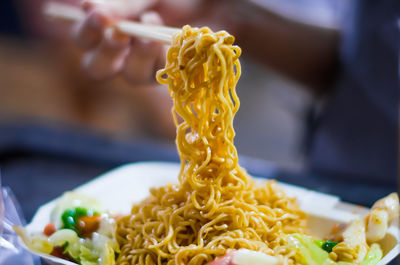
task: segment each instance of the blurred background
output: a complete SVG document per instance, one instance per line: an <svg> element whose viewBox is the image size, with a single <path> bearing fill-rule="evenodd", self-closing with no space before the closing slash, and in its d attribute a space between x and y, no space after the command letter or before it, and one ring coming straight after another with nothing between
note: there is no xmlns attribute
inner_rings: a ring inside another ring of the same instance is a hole
<svg viewBox="0 0 400 265"><path fill-rule="evenodd" d="M352 0L246 0L224 1L202 0L121 0L117 1L91 0L100 5L118 4L127 13L136 10L155 10L167 25L179 27L187 23L197 26L208 25L214 30L226 29L234 34L242 48L242 76L236 89L242 104L235 120L236 142L241 165L254 175L269 177L340 196L347 201L367 205L395 189L397 137L394 128L398 113L397 60L392 54L398 50L390 39L397 27L392 25L399 12L388 3L380 5ZM156 70L162 67L162 59L153 60L154 64L145 82L130 78L126 74L140 73L147 64L137 64L139 68L98 79L93 74L93 68L99 72L115 61L92 61L92 73L88 67L88 55L94 55L108 39L104 29L100 32L102 41L88 52L78 47L76 37L83 24L51 19L43 15L44 0L14 0L0 2L0 164L3 185L10 186L20 201L26 217L30 219L39 205L119 165L139 161L179 161L174 143L175 131L170 112L171 104L166 87L157 85L153 77ZM327 98L333 100L326 110L322 124L319 118ZM81 8L82 2L77 0L56 1ZM147 42L137 54L146 56L146 50L155 59ZM85 21L98 21L89 11ZM126 18L137 20L143 19L136 14ZM130 45L138 44L137 40L130 39ZM357 23L359 19L370 23Z"/></svg>
<svg viewBox="0 0 400 265"><path fill-rule="evenodd" d="M277 63L274 69L283 69L281 62L296 65L285 74L294 77L292 81L269 67L245 48L241 56L242 74L237 90L242 105L235 119L236 143L241 163L251 174L283 181L339 196L346 201L368 206L381 197L396 190L398 159L398 122L398 57L399 31L393 22L399 18L400 5L394 1L318 0L220 0L226 4L223 8L216 8L208 18L192 23L209 26L214 30L221 29L221 23L215 23L215 16L229 26L231 17L226 7L239 2L251 2L252 10L236 10L240 21L240 14L260 9L267 18L257 26L257 15L248 14L247 19L255 23L255 31L241 32L237 39L241 45L250 34L256 40L262 26L277 38L300 39L302 43L283 43L285 47L279 47L279 41L263 50ZM21 203L23 213L28 221L40 205L110 169L126 163L150 160L179 161L174 144L175 131L170 114L171 103L165 86L151 90L143 85L128 81L121 76L99 80L92 78L82 67L84 53L71 38L72 23L47 19L43 14L44 0L7 0L0 3L0 185L10 186ZM306 86L301 74L296 83L296 73L310 72L309 68L316 71L310 75L323 82L322 90L330 97L337 100L330 111L334 113L333 126L322 132L320 149L315 152L314 162L321 165L321 171L305 171L313 132L318 124L316 114L326 100L313 90L313 84ZM174 7L193 8L200 2L212 4L218 0L92 0L101 3L129 3L144 8L155 2L174 3L166 13L174 21ZM281 60L275 53L285 49L293 56ZM79 0L61 0L57 2L80 6ZM322 65L333 64L318 70L317 64L307 64L308 59ZM311 50L298 57L296 48ZM287 30L291 27L305 29L305 33ZM181 22L170 25L179 26L191 22L190 18ZM321 73L331 69L328 80ZM334 97L330 93L331 86L336 88ZM321 37L304 41L307 36Z"/></svg>
<svg viewBox="0 0 400 265"><path fill-rule="evenodd" d="M92 81L81 69L81 52L70 42L68 26L45 19L40 12L44 1L13 0L1 2L0 61L0 124L39 124L43 126L60 127L76 131L87 131L113 138L137 141L147 140L156 141L166 145L173 145L173 133L150 128L145 120L150 118L146 109L137 104L136 95L129 86L117 78L106 82ZM302 168L307 121L310 108L314 103L311 94L297 84L283 77L251 59L244 49L242 58L243 72L238 89L241 102L241 108L235 120L235 128L237 133L236 142L240 154L270 161L282 167L297 169ZM302 22L333 29L337 27L340 15L345 3L337 0L290 0L278 1L254 1L264 8Z"/></svg>

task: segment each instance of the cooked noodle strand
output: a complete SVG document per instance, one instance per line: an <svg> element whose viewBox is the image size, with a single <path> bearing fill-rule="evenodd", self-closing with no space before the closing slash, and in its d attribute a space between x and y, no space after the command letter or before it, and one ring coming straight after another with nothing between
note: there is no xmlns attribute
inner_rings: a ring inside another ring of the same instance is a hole
<svg viewBox="0 0 400 265"><path fill-rule="evenodd" d="M120 219L117 223L116 235L121 249L117 264L164 265L200 265L205 264L233 249L245 248L263 252L278 257L284 264L293 264L295 253L286 247L285 234L296 232L303 232L305 216L293 198L289 198L279 189L274 181L268 181L262 184L254 182L244 169L239 166L237 151L234 145L234 137L233 120L240 103L236 91L236 84L242 72L238 58L241 54L240 48L234 45L234 37L224 31L213 32L208 28L193 28L186 26L174 36L172 44L168 51L166 66L157 73L157 80L162 84L167 85L174 104L172 112L177 129L176 143L181 160L181 167L178 184L151 189L149 197L132 208L131 214Z"/></svg>

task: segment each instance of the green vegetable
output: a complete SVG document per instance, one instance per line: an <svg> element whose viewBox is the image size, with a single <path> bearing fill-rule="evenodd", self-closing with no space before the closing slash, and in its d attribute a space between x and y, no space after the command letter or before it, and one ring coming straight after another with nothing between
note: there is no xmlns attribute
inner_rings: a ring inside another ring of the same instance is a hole
<svg viewBox="0 0 400 265"><path fill-rule="evenodd" d="M94 264L103 265L115 265L115 251L116 247L111 239L98 233L94 233L92 240L86 238L80 248L80 264L85 265L90 265Z"/></svg>
<svg viewBox="0 0 400 265"><path fill-rule="evenodd" d="M339 242L335 242L327 240L328 241L326 241L322 244L321 248L329 253L333 251L332 250L338 243Z"/></svg>
<svg viewBox="0 0 400 265"><path fill-rule="evenodd" d="M50 215L50 222L54 224L57 230L63 228L64 226L62 218L60 218L66 210L70 210L74 209L79 208L87 209L87 215L94 215L95 211L90 209L96 209L96 212L102 213L105 210L100 202L90 197L85 195L78 192L67 192L58 200L57 200L56 204ZM79 209L78 212L81 210Z"/></svg>
<svg viewBox="0 0 400 265"><path fill-rule="evenodd" d="M98 263L99 256L98 256L97 252L90 248L84 245L81 245L80 250L80 263L83 265L97 265Z"/></svg>
<svg viewBox="0 0 400 265"><path fill-rule="evenodd" d="M85 208L81 207L77 207L73 210L75 210L75 218L78 219L81 217L89 215L88 214L88 210Z"/></svg>
<svg viewBox="0 0 400 265"><path fill-rule="evenodd" d="M327 253L313 243L313 241L311 237L303 236L298 236L297 238L301 243L308 251L308 255L306 256L309 256L308 260L312 259L313 260L315 261L315 264L324 264L328 258L328 253Z"/></svg>
<svg viewBox="0 0 400 265"><path fill-rule="evenodd" d="M318 240L313 242L315 243L315 244L324 250L329 253L333 251L331 250L339 243L337 242L336 242L328 240L326 241L322 240Z"/></svg>
<svg viewBox="0 0 400 265"><path fill-rule="evenodd" d="M49 237L49 242L54 246L60 246L64 248L64 253L68 254L69 256L75 260L78 260L79 256L79 252L80 240L76 232L73 231L69 229L62 229L57 231Z"/></svg>
<svg viewBox="0 0 400 265"><path fill-rule="evenodd" d="M318 240L314 241L315 244L321 248L322 248L322 245L326 242L323 240Z"/></svg>
<svg viewBox="0 0 400 265"><path fill-rule="evenodd" d="M67 240L61 247L65 250L69 245L69 243Z"/></svg>
<svg viewBox="0 0 400 265"><path fill-rule="evenodd" d="M305 265L356 265L353 263L345 262L343 261L335 262L330 259L327 251L322 248L327 242L335 244L330 244L330 246L338 244L335 242L318 240L320 241L314 241L308 236L300 234L293 234L288 237L289 245L292 247L297 249L301 255L302 258L301 263ZM359 265L375 265L381 260L383 255L380 246L377 244L372 244L365 258Z"/></svg>
<svg viewBox="0 0 400 265"><path fill-rule="evenodd" d="M289 237L289 242L291 242L291 245L299 249L302 256L302 264L312 265L333 264L335 263L328 258L328 253L315 244L311 237L304 235L299 234L295 234ZM330 261L333 262L334 263L330 263Z"/></svg>
<svg viewBox="0 0 400 265"><path fill-rule="evenodd" d="M80 218L81 218L85 216L92 216L98 214L98 212L94 210L89 210L85 208L81 207L76 207L72 209L67 209L63 212L61 216L62 224L62 228L65 229L69 229L78 232L76 228Z"/></svg>
<svg viewBox="0 0 400 265"><path fill-rule="evenodd" d="M70 209L68 209L64 211L61 217L63 225L63 227L61 228L70 229L76 231L75 226L76 225L75 218L75 211Z"/></svg>
<svg viewBox="0 0 400 265"><path fill-rule="evenodd" d="M378 263L382 258L383 254L381 249L379 245L375 243L376 244L372 244L366 256L362 262L361 261L360 265L374 265Z"/></svg>
<svg viewBox="0 0 400 265"><path fill-rule="evenodd" d="M50 222L55 223L56 231L48 237L42 234L43 233L31 235L22 227L14 227L15 231L22 237L25 243L30 248L45 253L49 254L53 251L54 247L62 247L64 254L69 258L82 265L115 265L116 260L116 256L119 251L119 247L114 237L115 220L105 213L99 220L101 224L100 229L93 233L92 238L80 238L76 230L79 228L80 217L89 216L93 216L105 212L100 203L94 199L75 192L66 192L57 202L55 207L52 211L50 217Z"/></svg>

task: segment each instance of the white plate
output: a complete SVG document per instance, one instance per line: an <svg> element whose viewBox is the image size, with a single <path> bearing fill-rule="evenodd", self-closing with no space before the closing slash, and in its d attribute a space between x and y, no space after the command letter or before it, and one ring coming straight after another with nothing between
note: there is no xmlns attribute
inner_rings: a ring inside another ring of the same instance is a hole
<svg viewBox="0 0 400 265"><path fill-rule="evenodd" d="M106 209L113 213L129 213L133 203L142 200L148 195L149 188L155 186L161 186L173 182L177 182L177 176L179 171L180 165L175 163L155 162L143 162L125 165L117 168L75 189L75 190L95 198L102 202ZM333 196L282 183L279 184L289 196L296 196L302 209L308 214L308 225L312 234L321 237L325 236L330 230L333 224L340 223L346 223L367 211L367 209L359 206L341 202L338 197ZM380 243L384 253L384 257L377 265L382 265L386 264L397 256L400 252L399 236L400 232L399 228L391 225L386 236ZM54 208L57 198L45 204L38 209L31 222L26 228L30 233L42 231L44 227L50 220L50 212ZM76 264L71 262L27 249L33 253L40 256L49 264ZM21 244L26 248L21 239Z"/></svg>

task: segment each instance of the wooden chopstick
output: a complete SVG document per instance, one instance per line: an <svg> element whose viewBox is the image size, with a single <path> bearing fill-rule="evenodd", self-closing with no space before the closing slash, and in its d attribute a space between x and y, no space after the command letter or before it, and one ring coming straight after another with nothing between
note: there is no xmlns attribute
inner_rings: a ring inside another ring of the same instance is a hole
<svg viewBox="0 0 400 265"><path fill-rule="evenodd" d="M144 24L125 20L121 20L110 26L115 27L120 32L128 35L160 42L167 44L171 44L172 38L173 35L181 29L157 25ZM53 18L74 22L80 21L84 19L85 13L79 8L66 4L55 2L50 1L45 4L43 11L46 16Z"/></svg>

